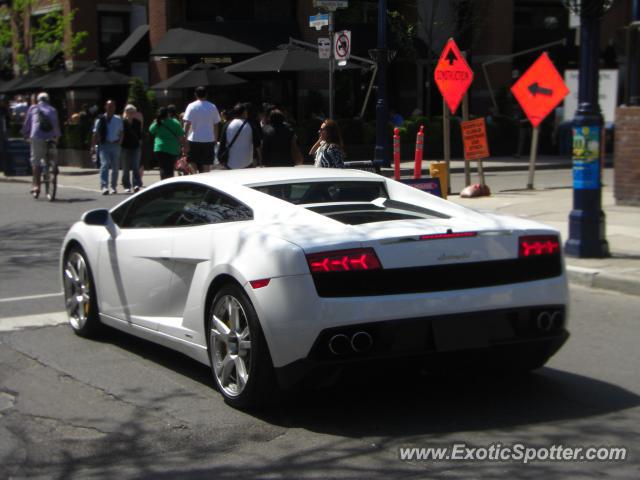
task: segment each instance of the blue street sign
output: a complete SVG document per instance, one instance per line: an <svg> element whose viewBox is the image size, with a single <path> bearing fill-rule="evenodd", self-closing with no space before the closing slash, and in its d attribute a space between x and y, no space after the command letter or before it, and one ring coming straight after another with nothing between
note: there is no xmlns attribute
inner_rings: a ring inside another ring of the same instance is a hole
<svg viewBox="0 0 640 480"><path fill-rule="evenodd" d="M329 23L329 14L319 14L315 15L309 16L309 26L318 30L320 30L323 26L327 26Z"/></svg>

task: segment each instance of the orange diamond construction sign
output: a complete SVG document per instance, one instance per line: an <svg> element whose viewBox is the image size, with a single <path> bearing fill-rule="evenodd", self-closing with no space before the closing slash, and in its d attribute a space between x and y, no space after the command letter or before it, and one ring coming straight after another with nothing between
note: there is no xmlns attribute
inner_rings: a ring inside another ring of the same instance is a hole
<svg viewBox="0 0 640 480"><path fill-rule="evenodd" d="M534 128L538 127L546 117L564 98L569 92L568 88L546 52L539 57L511 88L512 93L519 103Z"/></svg>
<svg viewBox="0 0 640 480"><path fill-rule="evenodd" d="M473 72L464 58L453 39L449 39L442 52L434 72L434 79L442 95L452 114L454 114L473 80Z"/></svg>

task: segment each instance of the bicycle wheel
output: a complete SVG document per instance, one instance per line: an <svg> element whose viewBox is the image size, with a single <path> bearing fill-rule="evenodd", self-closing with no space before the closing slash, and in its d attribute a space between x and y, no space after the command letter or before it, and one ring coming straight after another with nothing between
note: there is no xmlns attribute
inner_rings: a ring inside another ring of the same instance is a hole
<svg viewBox="0 0 640 480"><path fill-rule="evenodd" d="M41 176L42 180L41 183L43 184L45 192L46 198L49 199L50 195L50 176L49 165L42 167L42 172Z"/></svg>
<svg viewBox="0 0 640 480"><path fill-rule="evenodd" d="M53 164L48 169L49 175L48 173L49 180L46 185L47 187L46 197L49 202L55 200L57 189L57 179L58 169L57 165Z"/></svg>

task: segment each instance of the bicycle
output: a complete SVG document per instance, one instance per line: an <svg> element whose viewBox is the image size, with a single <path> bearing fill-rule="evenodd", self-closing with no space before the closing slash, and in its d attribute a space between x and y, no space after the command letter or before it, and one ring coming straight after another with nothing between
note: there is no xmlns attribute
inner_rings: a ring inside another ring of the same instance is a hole
<svg viewBox="0 0 640 480"><path fill-rule="evenodd" d="M56 160L56 146L55 141L50 140L46 142L46 152L45 157L40 159L40 186L44 185L46 198L49 202L55 200L57 189L57 178L59 171ZM39 188L32 192L34 199L38 199L40 192Z"/></svg>

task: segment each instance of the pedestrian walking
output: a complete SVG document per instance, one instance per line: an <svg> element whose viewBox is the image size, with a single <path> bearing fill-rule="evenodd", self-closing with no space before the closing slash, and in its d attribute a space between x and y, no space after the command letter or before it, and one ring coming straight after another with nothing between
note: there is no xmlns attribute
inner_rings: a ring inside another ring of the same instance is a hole
<svg viewBox="0 0 640 480"><path fill-rule="evenodd" d="M105 113L98 116L94 125L91 145L91 154L95 153L97 144L97 151L100 161L100 179L102 195L117 194L117 184L119 168L119 163L121 151L121 144L123 137L123 123L121 117L115 114L116 108L116 103L112 100L108 100L105 104ZM109 171L111 171L111 189L109 192Z"/></svg>
<svg viewBox="0 0 640 480"><path fill-rule="evenodd" d="M262 163L264 167L287 166L294 166L302 163L303 159L302 154L298 146L296 136L290 126L285 123L285 116L283 112L277 109L270 111L267 122L262 128L263 132L262 149Z"/></svg>
<svg viewBox="0 0 640 480"><path fill-rule="evenodd" d="M124 110L123 117L123 135L121 155L122 171L122 183L125 193L137 192L142 187L142 183L140 175L141 144L142 141L143 127L142 123L136 115L138 109L132 104L127 104Z"/></svg>
<svg viewBox="0 0 640 480"><path fill-rule="evenodd" d="M257 110L251 102L246 102L244 105L246 112L248 122L251 127L252 133L253 153L254 165L259 166L262 164L262 148L263 132L260 123Z"/></svg>
<svg viewBox="0 0 640 480"><path fill-rule="evenodd" d="M196 87L195 94L196 100L188 105L184 115L185 133L188 141L185 146L186 151L190 161L196 164L199 172L209 171L213 165L214 159L214 151L215 143L219 137L219 131L220 115L216 106L207 100L207 95L205 87Z"/></svg>
<svg viewBox="0 0 640 480"><path fill-rule="evenodd" d="M338 125L333 119L327 119L323 121L319 130L319 138L310 149L309 154L315 156L314 166L326 168L344 168L344 149L340 130Z"/></svg>
<svg viewBox="0 0 640 480"><path fill-rule="evenodd" d="M170 117L166 107L162 107L158 110L156 118L149 128L149 132L154 136L154 155L160 170L160 176L161 180L167 178L173 177L174 173L174 166L177 159L180 154L181 148L184 144L184 139L185 133L179 122L175 119Z"/></svg>
<svg viewBox="0 0 640 480"><path fill-rule="evenodd" d="M230 114L232 118L225 126L225 127L219 150L219 162L229 169L239 169L251 167L254 165L253 133L247 117L248 116L245 104L237 103Z"/></svg>
<svg viewBox="0 0 640 480"><path fill-rule="evenodd" d="M46 92L42 92L37 95L37 103L29 107L25 114L25 118L22 129L22 133L24 137L29 139L30 145L30 160L33 172L31 192L36 198L40 190L41 161L46 161L50 146L49 142L56 142L61 135L59 120L57 110L49 104L49 97Z"/></svg>

